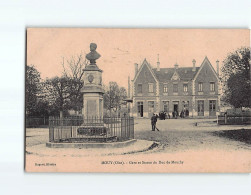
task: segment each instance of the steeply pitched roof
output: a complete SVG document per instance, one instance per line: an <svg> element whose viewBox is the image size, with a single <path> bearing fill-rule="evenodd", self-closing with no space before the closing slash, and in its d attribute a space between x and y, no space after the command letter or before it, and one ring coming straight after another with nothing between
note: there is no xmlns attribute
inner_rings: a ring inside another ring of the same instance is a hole
<svg viewBox="0 0 251 195"><path fill-rule="evenodd" d="M218 80L219 80L219 77L212 65L207 57L208 56L206 56L203 61L202 64L197 72L197 73L194 77L194 79L196 79L204 65L209 64L209 66L215 75Z"/></svg>
<svg viewBox="0 0 251 195"><path fill-rule="evenodd" d="M153 70L152 66L147 62L146 57L143 62L138 71L133 80L136 81L136 80L138 76L142 70L143 66L147 66L149 70L157 83L158 81L158 79L154 73Z"/></svg>
<svg viewBox="0 0 251 195"><path fill-rule="evenodd" d="M196 67L196 71L192 71L193 67L179 67L178 69L172 68L160 68L160 72L159 70L158 72L156 68L153 68L153 71L157 78L160 82L165 82L170 81L175 71L176 70L180 77L180 80L186 80L184 81L192 80L198 71L200 67Z"/></svg>

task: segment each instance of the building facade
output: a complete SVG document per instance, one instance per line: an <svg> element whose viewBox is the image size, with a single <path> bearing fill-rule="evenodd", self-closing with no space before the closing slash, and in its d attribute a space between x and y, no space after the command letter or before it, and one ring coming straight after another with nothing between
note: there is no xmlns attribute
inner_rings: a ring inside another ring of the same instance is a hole
<svg viewBox="0 0 251 195"><path fill-rule="evenodd" d="M220 86L218 74L219 61L217 61L217 74L207 57L206 56L199 68L195 66L197 61L193 60L193 67L180 67L176 63L173 68L160 68L160 63L157 61L157 68L152 68L145 58L139 69L137 64L135 64L135 74L134 78L130 83L128 87L129 91L129 96L132 101L130 104L131 115L135 117L150 117L154 113L158 113L163 111L172 115L173 110L179 113L183 111L190 117L201 117L216 116L220 109Z"/></svg>

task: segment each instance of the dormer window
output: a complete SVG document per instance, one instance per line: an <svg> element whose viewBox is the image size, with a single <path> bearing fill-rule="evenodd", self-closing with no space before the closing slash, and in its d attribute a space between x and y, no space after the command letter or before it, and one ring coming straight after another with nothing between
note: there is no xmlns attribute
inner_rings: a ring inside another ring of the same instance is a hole
<svg viewBox="0 0 251 195"><path fill-rule="evenodd" d="M179 80L179 76L177 72L175 72L172 77L172 80Z"/></svg>

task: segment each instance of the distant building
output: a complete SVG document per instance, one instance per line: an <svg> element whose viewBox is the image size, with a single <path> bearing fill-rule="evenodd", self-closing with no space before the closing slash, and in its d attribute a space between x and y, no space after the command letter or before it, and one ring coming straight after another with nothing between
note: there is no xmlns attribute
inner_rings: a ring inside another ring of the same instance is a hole
<svg viewBox="0 0 251 195"><path fill-rule="evenodd" d="M215 116L219 113L220 107L220 89L218 73L219 69L219 61L217 61L217 74L207 57L206 56L199 68L195 66L197 61L193 60L193 67L181 67L176 63L173 68L160 68L160 61L157 62L157 68L153 68L145 59L139 69L137 64L135 64L135 74L134 79L130 82L128 87L129 93L129 99L131 99L130 107L131 115L137 117L150 117L153 113L157 113L164 111L172 115L173 110L179 113L183 110L185 112L191 117L200 117Z"/></svg>

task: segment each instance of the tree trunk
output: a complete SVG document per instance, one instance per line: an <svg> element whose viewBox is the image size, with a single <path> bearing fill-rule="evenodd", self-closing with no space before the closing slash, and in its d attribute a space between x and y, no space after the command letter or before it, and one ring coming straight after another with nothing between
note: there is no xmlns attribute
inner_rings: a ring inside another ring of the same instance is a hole
<svg viewBox="0 0 251 195"><path fill-rule="evenodd" d="M63 123L63 111L60 111L60 124L62 127Z"/></svg>

